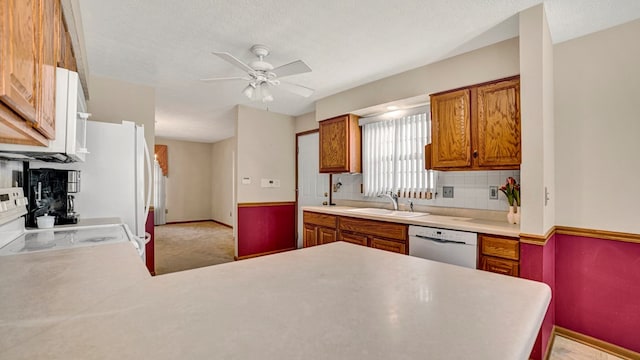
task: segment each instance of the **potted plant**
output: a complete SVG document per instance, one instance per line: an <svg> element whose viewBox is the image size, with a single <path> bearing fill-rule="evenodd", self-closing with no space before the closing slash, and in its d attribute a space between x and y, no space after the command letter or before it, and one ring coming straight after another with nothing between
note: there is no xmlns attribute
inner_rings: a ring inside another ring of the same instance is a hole
<svg viewBox="0 0 640 360"><path fill-rule="evenodd" d="M502 185L499 189L506 197L509 204L509 212L507 215L507 219L509 223L514 224L519 224L520 220L520 186L513 177L508 177L504 185Z"/></svg>

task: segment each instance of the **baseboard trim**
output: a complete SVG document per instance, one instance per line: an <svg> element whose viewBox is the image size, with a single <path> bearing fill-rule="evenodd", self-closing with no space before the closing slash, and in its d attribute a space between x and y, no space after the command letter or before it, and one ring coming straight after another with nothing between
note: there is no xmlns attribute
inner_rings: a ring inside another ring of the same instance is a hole
<svg viewBox="0 0 640 360"><path fill-rule="evenodd" d="M206 219L202 220L192 220L184 221L168 222L163 225L183 224L193 223L208 222L213 222L218 224L229 228L233 228L233 226L223 223L213 219ZM158 226L163 226L161 225L155 225Z"/></svg>
<svg viewBox="0 0 640 360"><path fill-rule="evenodd" d="M267 252L259 253L248 255L235 257L236 260L243 260L262 256L274 254L278 253L283 252L294 250L296 249L296 247L293 247L289 248L277 250Z"/></svg>
<svg viewBox="0 0 640 360"><path fill-rule="evenodd" d="M232 225L226 224L222 222L212 219L209 220L211 221L218 224L232 229L233 227Z"/></svg>
<svg viewBox="0 0 640 360"><path fill-rule="evenodd" d="M562 336L571 340L621 358L627 360L631 360L640 359L640 353L618 346L596 338L561 327L557 325L553 327L552 334L552 340L548 349L545 359L549 360L551 346L553 345L553 339L557 336Z"/></svg>
<svg viewBox="0 0 640 360"><path fill-rule="evenodd" d="M193 223L204 222L213 221L210 219L204 219L200 220L194 220L178 221L166 222L165 225L184 224ZM159 226L161 226L160 224Z"/></svg>

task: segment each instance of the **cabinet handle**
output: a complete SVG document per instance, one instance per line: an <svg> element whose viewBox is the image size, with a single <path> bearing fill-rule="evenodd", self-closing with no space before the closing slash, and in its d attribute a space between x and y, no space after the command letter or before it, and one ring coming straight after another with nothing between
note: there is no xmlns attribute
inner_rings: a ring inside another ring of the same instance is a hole
<svg viewBox="0 0 640 360"><path fill-rule="evenodd" d="M475 150L473 152L473 157L476 158L478 157L478 152L479 151Z"/></svg>

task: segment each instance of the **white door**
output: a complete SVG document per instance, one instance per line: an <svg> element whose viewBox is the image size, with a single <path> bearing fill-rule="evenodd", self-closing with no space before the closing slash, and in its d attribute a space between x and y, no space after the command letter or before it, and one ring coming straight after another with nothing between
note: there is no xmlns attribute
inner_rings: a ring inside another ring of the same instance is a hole
<svg viewBox="0 0 640 360"><path fill-rule="evenodd" d="M297 247L301 248L303 244L303 227L302 206L318 206L322 205L324 201L329 201L325 195L329 190L329 174L319 174L319 133L314 133L297 137L298 141L298 161L297 165L298 173L298 182L297 186L298 192L298 230Z"/></svg>

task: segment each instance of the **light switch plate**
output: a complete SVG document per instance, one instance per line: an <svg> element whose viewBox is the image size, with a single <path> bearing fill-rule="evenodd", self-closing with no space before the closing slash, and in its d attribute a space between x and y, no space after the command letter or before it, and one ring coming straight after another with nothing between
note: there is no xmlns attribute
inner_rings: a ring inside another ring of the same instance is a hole
<svg viewBox="0 0 640 360"><path fill-rule="evenodd" d="M243 177L242 180L242 184L251 184L251 178L249 177Z"/></svg>
<svg viewBox="0 0 640 360"><path fill-rule="evenodd" d="M489 199L497 200L498 198L498 186L489 186Z"/></svg>
<svg viewBox="0 0 640 360"><path fill-rule="evenodd" d="M443 198L453 198L454 196L454 187L452 186L443 186Z"/></svg>

